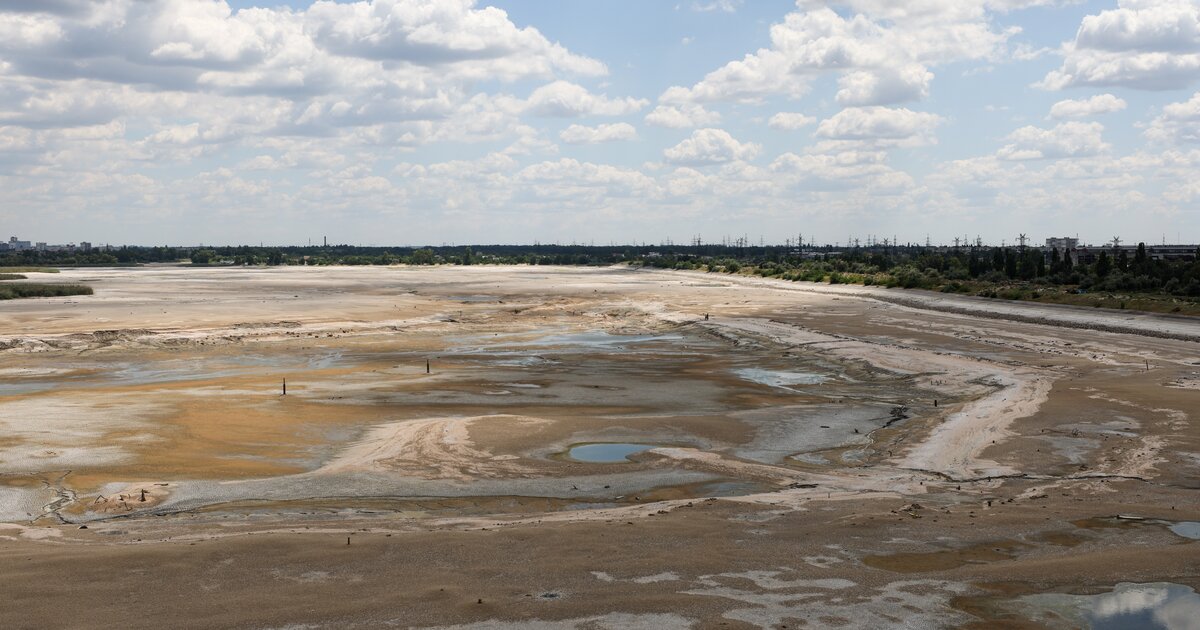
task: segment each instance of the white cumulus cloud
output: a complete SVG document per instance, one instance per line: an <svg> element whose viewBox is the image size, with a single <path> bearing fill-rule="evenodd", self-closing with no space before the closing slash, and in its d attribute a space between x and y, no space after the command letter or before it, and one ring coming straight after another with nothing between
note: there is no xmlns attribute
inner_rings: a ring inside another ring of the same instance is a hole
<svg viewBox="0 0 1200 630"><path fill-rule="evenodd" d="M554 117L607 116L617 116L635 112L649 104L645 99L627 98L615 98L611 99L604 95L594 95L582 86L563 80L559 80L536 89L530 96L527 103L528 111L536 115Z"/></svg>
<svg viewBox="0 0 1200 630"><path fill-rule="evenodd" d="M817 136L833 140L867 141L884 145L913 146L936 143L935 130L942 117L926 112L917 112L903 108L863 107L846 109L820 123L816 132Z"/></svg>
<svg viewBox="0 0 1200 630"><path fill-rule="evenodd" d="M1152 90L1181 88L1193 83L1200 77L1200 3L1195 0L1120 0L1117 8L1086 16L1082 21L1074 39L1063 46L1063 65L1048 74L1038 85L1048 89L1058 89L1081 86L1121 86Z"/></svg>
<svg viewBox="0 0 1200 630"><path fill-rule="evenodd" d="M794 112L780 112L772 115L768 122L768 126L773 129L786 130L794 130L814 124L817 118Z"/></svg>
<svg viewBox="0 0 1200 630"><path fill-rule="evenodd" d="M920 64L908 64L897 68L887 68L871 71L860 70L847 73L839 79L840 89L835 97L840 104L854 106L890 104L911 101L924 100L929 94L930 84L935 76Z"/></svg>
<svg viewBox="0 0 1200 630"><path fill-rule="evenodd" d="M1200 91L1191 97L1188 101L1168 104L1163 108L1162 113L1153 120L1145 131L1145 135L1149 138L1158 141L1173 142L1179 141L1190 142L1200 142Z"/></svg>
<svg viewBox="0 0 1200 630"><path fill-rule="evenodd" d="M1127 107L1127 103L1122 99L1110 94L1101 94L1082 100L1065 100L1055 103L1050 109L1050 117L1055 119L1072 118L1084 118L1100 114L1111 113L1123 110Z"/></svg>
<svg viewBox="0 0 1200 630"><path fill-rule="evenodd" d="M787 15L783 22L770 27L771 44L708 73L702 80L689 87L676 85L662 92L659 101L665 103L728 101L758 101L774 94L797 98L807 93L814 78L826 73L841 74L838 101L845 105L887 105L923 99L928 95L933 76L928 67L958 61L983 60L1001 55L1009 38L1020 29L996 30L989 19L988 9L1012 8L975 0L926 0L902 3L873 0L853 0L836 3L848 6L850 15L843 16L823 2L798 0L798 10Z"/></svg>
<svg viewBox="0 0 1200 630"><path fill-rule="evenodd" d="M719 164L739 160L747 160L755 158L761 150L761 146L755 143L743 143L736 140L725 130L713 128L696 129L690 137L664 151L664 158L668 163L693 166Z"/></svg>
<svg viewBox="0 0 1200 630"><path fill-rule="evenodd" d="M637 138L636 128L627 123L615 123L611 124L603 124L593 127L574 124L561 132L559 137L568 144L594 144L613 141L632 140Z"/></svg>
<svg viewBox="0 0 1200 630"><path fill-rule="evenodd" d="M1007 136L1008 143L999 150L998 157L1008 160L1025 160L1086 157L1099 154L1109 149L1109 145L1102 140L1103 125L1095 122L1082 122L1073 121L1061 123L1050 129L1028 126L1018 129Z"/></svg>
<svg viewBox="0 0 1200 630"><path fill-rule="evenodd" d="M659 105L645 117L645 122L651 125L672 128L685 128L705 126L710 126L721 122L719 113L707 110L702 105L686 103L677 106L669 105Z"/></svg>

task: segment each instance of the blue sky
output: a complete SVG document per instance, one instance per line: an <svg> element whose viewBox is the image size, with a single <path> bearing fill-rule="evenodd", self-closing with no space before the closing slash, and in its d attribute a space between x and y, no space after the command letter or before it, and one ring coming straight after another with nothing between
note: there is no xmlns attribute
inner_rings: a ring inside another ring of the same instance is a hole
<svg viewBox="0 0 1200 630"><path fill-rule="evenodd" d="M1200 241L1200 94L1200 0L933 0L581 2L379 0L334 3L185 0L16 0L0 3L0 229L34 240L130 243L303 243L310 239L369 244L681 241L741 236L778 242L799 233L829 243L873 235L917 242L980 235L990 243L1077 233L1086 240Z"/></svg>

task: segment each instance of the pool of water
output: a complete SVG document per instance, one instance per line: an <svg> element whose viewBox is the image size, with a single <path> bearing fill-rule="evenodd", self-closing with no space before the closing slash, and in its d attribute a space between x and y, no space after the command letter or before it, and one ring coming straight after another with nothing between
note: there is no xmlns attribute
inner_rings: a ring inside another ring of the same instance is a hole
<svg viewBox="0 0 1200 630"><path fill-rule="evenodd" d="M632 344L665 341L678 341L684 339L678 335L620 335L612 334L602 331L588 331L584 332L549 335L530 341L510 343L506 345L525 346L566 346L604 349Z"/></svg>
<svg viewBox="0 0 1200 630"><path fill-rule="evenodd" d="M529 367L552 364L556 361L537 356L526 355L518 353L507 353L513 355L513 358L505 358L493 359L486 362L492 365L502 367ZM506 353L495 353L487 356L504 356Z"/></svg>
<svg viewBox="0 0 1200 630"><path fill-rule="evenodd" d="M499 355L506 354L496 349L530 349L535 348L540 349L563 348L608 351L626 348L627 346L654 342L674 342L683 340L682 336L673 334L653 335L628 335L614 334L603 331L583 331L581 332L568 332L544 335L533 338L517 333L505 333L482 335L465 335L449 337L448 341L456 345L449 348L447 352L458 354L478 354L485 353Z"/></svg>
<svg viewBox="0 0 1200 630"><path fill-rule="evenodd" d="M741 368L733 371L737 376L745 380L773 387L788 389L797 385L811 385L823 383L826 379L823 375L805 372L780 370L774 370L758 368Z"/></svg>
<svg viewBox="0 0 1200 630"><path fill-rule="evenodd" d="M1131 629L1162 630L1178 630L1196 627L1196 620L1200 618L1200 596L1190 587L1172 583L1119 583L1109 592L1096 595L1077 595L1053 593L1021 597L1018 606L1038 616L1055 615L1069 619L1091 630L1126 630Z"/></svg>
<svg viewBox="0 0 1200 630"><path fill-rule="evenodd" d="M649 444L617 443L594 443L574 446L568 450L567 455L574 460L592 463L619 463L629 461L628 456L657 447L657 445Z"/></svg>
<svg viewBox="0 0 1200 630"><path fill-rule="evenodd" d="M61 388L79 388L166 383L223 378L245 374L258 374L274 370L328 369L344 362L343 352L333 351L300 356L290 355L265 355L249 353L238 355L200 356L195 358L162 360L150 363L117 361L104 363L100 370L97 364L80 364L74 367L82 372L76 375L49 378L23 377L12 380L0 378L0 396L24 395Z"/></svg>
<svg viewBox="0 0 1200 630"><path fill-rule="evenodd" d="M57 384L50 382L27 382L25 383L0 383L0 396L10 396L23 395L51 390L55 388Z"/></svg>
<svg viewBox="0 0 1200 630"><path fill-rule="evenodd" d="M1200 522L1187 521L1175 522L1169 526L1170 531L1180 536L1194 540L1200 540Z"/></svg>

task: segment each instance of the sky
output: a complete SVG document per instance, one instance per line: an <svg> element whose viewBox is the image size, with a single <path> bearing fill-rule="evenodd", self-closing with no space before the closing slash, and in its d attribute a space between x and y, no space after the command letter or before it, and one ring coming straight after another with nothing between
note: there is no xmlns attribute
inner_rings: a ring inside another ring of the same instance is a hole
<svg viewBox="0 0 1200 630"><path fill-rule="evenodd" d="M947 243L959 236L995 243L1078 235L1086 242L1199 242L1200 214L1200 0L666 0L437 0L302 1L241 0L0 0L0 233L37 241L155 245L348 243L365 245L715 242L740 237L773 244L791 239L844 244L852 239Z"/></svg>

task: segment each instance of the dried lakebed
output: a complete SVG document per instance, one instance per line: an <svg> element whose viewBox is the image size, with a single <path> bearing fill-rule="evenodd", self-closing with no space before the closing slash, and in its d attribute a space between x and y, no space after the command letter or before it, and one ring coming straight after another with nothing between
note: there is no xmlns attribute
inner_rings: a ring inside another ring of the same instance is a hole
<svg viewBox="0 0 1200 630"><path fill-rule="evenodd" d="M1193 426L1200 390L1177 386L1200 377L1200 323L1030 305L1021 310L924 294L625 269L455 268L151 269L65 270L63 276L95 286L94 297L30 301L0 309L0 522L0 584L25 611L54 608L56 616L135 626L221 627L230 625L545 627L774 627L793 624L867 628L902 620L912 626L1104 627L1103 594L1154 586L1168 612L1144 605L1138 618L1168 627L1195 603L1200 433ZM164 589L172 594L138 621L122 616L116 589ZM41 600L34 585L50 581L73 584L70 602ZM115 562L146 566L111 581L100 573ZM232 599L236 616L212 615L204 605Z"/></svg>

